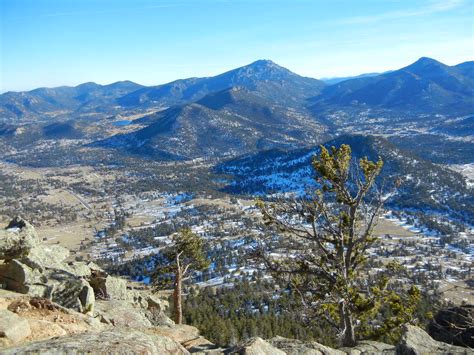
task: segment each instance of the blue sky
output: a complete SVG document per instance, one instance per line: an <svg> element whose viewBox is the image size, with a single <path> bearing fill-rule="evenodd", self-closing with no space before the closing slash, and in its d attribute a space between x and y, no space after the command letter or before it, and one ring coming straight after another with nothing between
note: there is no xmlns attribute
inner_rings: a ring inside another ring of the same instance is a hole
<svg viewBox="0 0 474 355"><path fill-rule="evenodd" d="M130 80L147 85L154 85L185 77L214 75L259 59L269 59L299 74L316 78L353 75L362 73L395 69L409 64L422 56L429 56L450 65L474 59L474 0L392 1L383 0L331 0L100 0L1 0L0 91L32 89L43 86L76 85L83 82L92 81L104 84L122 80Z"/></svg>

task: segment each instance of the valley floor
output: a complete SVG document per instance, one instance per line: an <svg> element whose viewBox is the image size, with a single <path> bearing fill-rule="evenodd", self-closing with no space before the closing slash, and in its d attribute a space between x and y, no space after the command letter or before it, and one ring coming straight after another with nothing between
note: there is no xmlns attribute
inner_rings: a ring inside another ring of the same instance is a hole
<svg viewBox="0 0 474 355"><path fill-rule="evenodd" d="M123 186L137 181L134 174L126 171L79 166L60 169L52 168L26 168L11 164L1 163L1 173L13 180L15 187L3 186L5 193L0 194L0 202L4 207L0 214L0 221L3 225L17 212L36 225L39 235L49 244L59 244L72 250L72 257L126 263L155 254L170 241L171 230L170 225L178 226L190 225L192 230L208 240L214 260L210 272L197 281L200 286L218 286L242 275L257 272L258 266L249 263L240 255L252 247L252 242L261 232L260 218L253 199L217 193L218 189L205 191L167 190L161 186L145 191L123 191ZM462 235L470 247L462 249L450 244L440 244L440 236L410 224L407 219L397 217L386 211L375 232L381 237L381 244L371 250L371 254L383 262L394 260L401 262L413 275L428 277L444 294L446 298L457 304L474 301L474 291L467 283L472 277L471 269L474 258L474 235L469 232ZM149 280L147 267L141 267L141 273L130 275L134 279ZM184 171L199 170L204 163L197 162L192 168L186 162ZM220 250L226 250L236 255L228 259Z"/></svg>

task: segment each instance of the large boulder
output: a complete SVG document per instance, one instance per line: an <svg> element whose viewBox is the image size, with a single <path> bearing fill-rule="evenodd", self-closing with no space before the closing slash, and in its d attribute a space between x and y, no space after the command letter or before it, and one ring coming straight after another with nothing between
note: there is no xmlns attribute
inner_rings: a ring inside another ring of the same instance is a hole
<svg viewBox="0 0 474 355"><path fill-rule="evenodd" d="M95 302L95 312L98 316L101 322L115 326L129 327L134 328L142 328L151 327L152 323L146 317L142 309L134 307L132 304L127 301L115 300L108 300L106 301L100 300Z"/></svg>
<svg viewBox="0 0 474 355"><path fill-rule="evenodd" d="M199 330L195 327L189 325L181 324L180 325L176 324L171 326L165 327L166 326L160 327L153 327L148 331L152 333L168 337L180 343L187 343L200 338L200 334Z"/></svg>
<svg viewBox="0 0 474 355"><path fill-rule="evenodd" d="M155 309L161 312L167 312L169 309L169 302L154 295L148 295L146 299L147 303L147 308L150 309Z"/></svg>
<svg viewBox="0 0 474 355"><path fill-rule="evenodd" d="M428 333L436 340L451 344L456 345L474 348L474 305L462 305L464 306L454 307L447 309L440 310L433 319L428 328Z"/></svg>
<svg viewBox="0 0 474 355"><path fill-rule="evenodd" d="M50 245L40 244L30 249L28 253L17 259L24 263L32 268L37 269L41 271L48 269L58 269L62 270L71 271L67 264L63 262L70 254L69 250L65 248L58 245Z"/></svg>
<svg viewBox="0 0 474 355"><path fill-rule="evenodd" d="M32 335L33 340L41 340L55 337L64 336L68 335L65 329L62 328L59 324L41 319L28 319L28 323L29 323Z"/></svg>
<svg viewBox="0 0 474 355"><path fill-rule="evenodd" d="M469 349L448 344L437 341L430 337L428 333L418 327L410 325L404 325L404 333L396 348L396 353L402 355L414 355L437 354L473 354L473 351Z"/></svg>
<svg viewBox="0 0 474 355"><path fill-rule="evenodd" d="M31 330L31 334L25 339L21 343L41 340L52 337L87 332L94 332L107 329L109 326L102 323L97 319L76 311L61 306L45 298L33 297L4 290L0 290L0 309L5 309L15 314L22 319L27 321ZM26 327L21 328L26 330Z"/></svg>
<svg viewBox="0 0 474 355"><path fill-rule="evenodd" d="M381 342L365 340L366 341L361 341L357 343L357 345L351 348L340 348L339 350L343 351L349 355L375 355L377 354L392 355L396 354L396 350L395 346Z"/></svg>
<svg viewBox="0 0 474 355"><path fill-rule="evenodd" d="M93 291L85 280L60 270L47 270L49 271L42 276L46 278L43 283L30 286L29 289L28 294L34 296L46 298L64 307L80 311L90 311L93 307L95 300Z"/></svg>
<svg viewBox="0 0 474 355"><path fill-rule="evenodd" d="M84 282L83 286L78 296L82 310L81 308L82 313L87 313L92 314L94 313L95 297L94 291L93 289L88 283Z"/></svg>
<svg viewBox="0 0 474 355"><path fill-rule="evenodd" d="M171 326L175 323L168 317L166 313L169 308L169 303L167 300L161 299L153 295L148 295L145 300L140 303L146 303L146 310L144 313L145 315L154 326Z"/></svg>
<svg viewBox="0 0 474 355"><path fill-rule="evenodd" d="M32 268L16 259L13 259L0 265L0 283L2 283L3 287L9 290L20 293L28 293L34 288L33 285L46 282L46 278L42 275L40 271Z"/></svg>
<svg viewBox="0 0 474 355"><path fill-rule="evenodd" d="M18 260L14 259L0 265L0 282L5 289L16 292L30 295L31 296L47 298L65 307L81 311L84 309L92 310L94 301L93 290L85 280L74 275L62 269L34 269Z"/></svg>
<svg viewBox="0 0 474 355"><path fill-rule="evenodd" d="M21 341L27 337L31 334L31 330L28 321L20 317L16 314L6 309L2 309L0 312L0 346L6 346L15 344Z"/></svg>
<svg viewBox="0 0 474 355"><path fill-rule="evenodd" d="M15 218L5 230L0 231L0 258L4 260L0 265L0 283L4 288L16 292L49 299L65 307L86 312L92 312L95 297L93 290L84 278L92 275L92 270L86 263L65 263L70 251L58 245L47 245L42 243L33 227L27 222L20 218ZM107 286L115 292L119 293L115 282L109 282Z"/></svg>
<svg viewBox="0 0 474 355"><path fill-rule="evenodd" d="M285 355L285 352L273 346L269 343L259 337L254 337L234 347L230 352L231 353L239 354L244 355L266 355L270 354L275 355Z"/></svg>
<svg viewBox="0 0 474 355"><path fill-rule="evenodd" d="M17 217L12 220L4 230L0 230L0 260L11 260L16 258L20 258L26 255L36 246L41 243L40 239L37 234L33 226L20 217Z"/></svg>
<svg viewBox="0 0 474 355"><path fill-rule="evenodd" d="M104 354L172 354L176 355L183 354L189 354L189 352L178 343L169 338L157 335L147 334L135 330L129 329L116 329L95 333L84 333L71 336L55 338L43 341L35 342L21 346L2 350L2 354L36 353L41 354L87 354L85 353Z"/></svg>
<svg viewBox="0 0 474 355"><path fill-rule="evenodd" d="M172 320L162 311L156 308L152 308L144 311L144 314L149 321L150 321L153 326L171 326L175 324L173 320Z"/></svg>
<svg viewBox="0 0 474 355"><path fill-rule="evenodd" d="M89 282L98 298L109 300L129 300L130 296L127 290L127 285L125 280L107 275L103 276L102 275L98 276L91 276Z"/></svg>
<svg viewBox="0 0 474 355"><path fill-rule="evenodd" d="M84 278L88 278L91 276L92 272L91 268L86 264L83 262L79 262L75 261L77 262L71 262L67 263L64 267L71 273L78 277Z"/></svg>
<svg viewBox="0 0 474 355"><path fill-rule="evenodd" d="M273 346L283 351L287 354L294 355L345 355L345 352L328 347L313 341L314 342L305 342L301 340L291 339L286 338L279 336L277 336L269 340L269 343Z"/></svg>

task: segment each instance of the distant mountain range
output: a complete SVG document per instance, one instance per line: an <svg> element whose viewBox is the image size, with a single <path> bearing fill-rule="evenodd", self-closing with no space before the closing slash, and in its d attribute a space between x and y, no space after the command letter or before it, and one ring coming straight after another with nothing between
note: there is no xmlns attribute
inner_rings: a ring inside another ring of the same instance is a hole
<svg viewBox="0 0 474 355"><path fill-rule="evenodd" d="M473 61L450 67L430 58L420 58L418 61L404 68L391 72L379 75L353 79L345 81L326 87L321 94L315 97L313 108L358 106L401 110L409 110L424 113L442 113L455 112L472 113L474 105Z"/></svg>
<svg viewBox="0 0 474 355"><path fill-rule="evenodd" d="M40 88L26 92L8 92L0 95L0 119L10 118L35 117L42 116L53 117L62 113L81 112L95 111L96 112L107 112L113 109L118 98L141 88L142 86L130 81L122 81L107 85L100 85L92 82L79 85L75 87L64 86L53 88Z"/></svg>
<svg viewBox="0 0 474 355"><path fill-rule="evenodd" d="M421 58L414 63L401 69L379 74L369 74L341 81L331 85L319 80L300 76L268 60L261 60L213 77L184 79L161 85L146 87L126 80L108 85L86 83L75 87L41 88L26 92L10 92L0 95L0 137L11 137L9 143L20 145L46 139L86 139L90 146L119 149L124 152L149 156L158 159L191 159L201 157L224 158L276 148L289 149L307 147L341 134L354 133L387 135L397 137L403 134L399 141L421 150L425 157L442 162L452 161L449 154L435 151L431 154L431 142L439 142L444 135L454 136L447 147L443 138L444 151L451 152L453 143L463 156L455 162L471 161L474 154L471 142L474 107L474 62L466 62L451 67L429 58ZM405 138L406 135L421 137L422 139Z"/></svg>
<svg viewBox="0 0 474 355"><path fill-rule="evenodd" d="M270 99L276 103L292 106L303 104L306 98L319 94L325 84L319 80L300 76L280 66L269 60L259 60L246 66L229 71L213 77L203 78L194 78L179 80L163 85L143 88L118 99L119 104L126 106L156 105L167 106L196 101L211 93L220 91L236 86L245 88L251 91L256 95Z"/></svg>
<svg viewBox="0 0 474 355"><path fill-rule="evenodd" d="M366 73L358 75L345 77L331 77L318 79L322 81L327 85L333 85L347 80L356 79L367 77L371 77L380 75L383 73L374 72L372 73ZM384 72L387 73L392 71L387 71L389 72Z"/></svg>
<svg viewBox="0 0 474 355"><path fill-rule="evenodd" d="M78 114L91 112L114 113L119 110L141 109L152 107L165 107L197 101L210 94L234 87L243 87L260 97L270 100L275 104L301 109L310 107L315 112L328 108L353 107L381 108L393 110L414 110L427 113L465 112L472 111L474 103L474 62L467 62L454 66L448 66L429 58L423 58L404 68L380 74L374 73L351 78L338 78L325 82L315 79L300 76L268 60L260 60L250 64L213 77L181 79L167 84L149 87L145 87L129 81L122 81L107 85L88 83L73 87L41 88L26 92L8 92L0 95L0 119L50 116L56 116L66 113Z"/></svg>

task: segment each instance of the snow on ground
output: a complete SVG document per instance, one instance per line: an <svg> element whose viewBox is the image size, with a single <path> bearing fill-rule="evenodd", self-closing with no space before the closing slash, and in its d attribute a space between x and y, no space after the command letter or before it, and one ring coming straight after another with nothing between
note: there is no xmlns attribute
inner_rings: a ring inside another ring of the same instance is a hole
<svg viewBox="0 0 474 355"><path fill-rule="evenodd" d="M462 174L465 177L468 187L474 187L474 163L469 163L467 164L454 164L447 166L451 169Z"/></svg>

